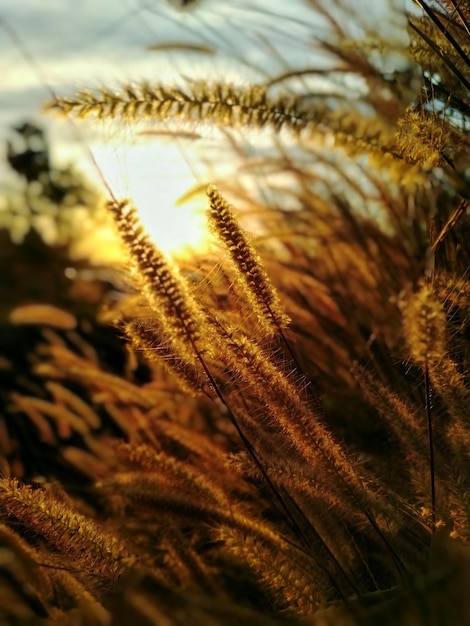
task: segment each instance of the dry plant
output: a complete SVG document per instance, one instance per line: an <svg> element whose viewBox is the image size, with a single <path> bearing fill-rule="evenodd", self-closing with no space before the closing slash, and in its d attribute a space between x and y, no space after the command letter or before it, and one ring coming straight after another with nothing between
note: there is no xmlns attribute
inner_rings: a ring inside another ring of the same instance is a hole
<svg viewBox="0 0 470 626"><path fill-rule="evenodd" d="M259 168L272 174L272 194L262 202L258 187L214 180L207 188L208 223L218 244L214 259L169 260L153 243L131 202L111 198L108 206L128 259L133 290L108 312L119 369L105 348L103 318L83 319L75 300L69 307L32 304L9 311L9 327L34 328L34 345L1 361L15 375L0 422L1 484L0 618L4 624L232 624L470 624L466 587L469 575L470 505L469 234L470 10L460 2L416 2L422 12L407 15L410 46L398 48L366 29L353 40L347 33L348 8L339 2L331 12L315 0L304 7L329 20L330 36L310 42L331 58L328 71L307 65L244 87L208 80L177 86L144 83L56 98L48 107L67 115L180 124L221 126L227 134L226 149L257 182ZM279 133L268 155L251 155L237 138L263 127ZM329 94L316 93L309 78L322 73L332 78ZM400 54L402 69L389 72L376 52ZM257 238L248 233L254 216L261 216L263 235ZM135 352L128 352L117 340L124 334ZM33 454L34 440L39 440L42 454Z"/></svg>

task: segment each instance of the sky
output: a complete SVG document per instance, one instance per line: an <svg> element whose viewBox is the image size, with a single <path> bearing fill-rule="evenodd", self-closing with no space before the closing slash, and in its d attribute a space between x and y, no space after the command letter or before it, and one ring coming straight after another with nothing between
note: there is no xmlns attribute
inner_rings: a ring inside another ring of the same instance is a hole
<svg viewBox="0 0 470 626"><path fill-rule="evenodd" d="M210 59L210 67L222 65L229 74L236 73L239 66L233 59L238 56L244 57L243 72L248 76L258 74L247 66L251 63L265 69L273 53L261 39L266 38L286 56L286 64L291 65L301 61L305 43L311 34L324 35L321 21L306 10L302 0L240 0L228 3L217 0L193 0L193 10L179 11L173 7L179 0L80 0L3 0L0 9L0 17L14 33L16 41L2 28L0 32L0 69L2 77L0 109L0 122L4 125L21 113L30 114L48 95L45 84L60 90L112 83L141 77L163 80L188 68L182 55L157 54L146 50L151 45L171 42L204 43L216 49L221 60ZM190 72L206 73L207 59L201 58L192 62Z"/></svg>
<svg viewBox="0 0 470 626"><path fill-rule="evenodd" d="M27 119L38 120L47 125L58 159L71 160L91 175L99 175L90 156L90 149L100 170L117 195L130 195L140 203L152 230L166 233L162 246L170 241L168 218L182 189L205 181L207 175L188 142L150 141L129 125L106 122L102 125L58 122L41 117L42 104L52 93L69 95L82 88L108 87L142 79L170 83L180 77L219 77L243 84L294 67L304 67L308 58L318 64L325 62L319 55L313 56L311 43L314 38L328 39L328 29L324 18L307 9L308 0L194 0L188 4L188 10L180 10L180 0L16 0L2 0L0 7L0 141L3 145L10 126ZM398 18L397 5L400 9L406 0L345 0L357 9L372 31L386 35ZM202 44L217 51L217 55L148 50L152 46L161 47L171 43ZM182 232L185 226L196 233L198 226L178 212L173 230ZM353 37L355 33L355 20L351 19L348 27ZM156 210L154 204L164 204L161 209ZM5 173L0 167L0 179ZM155 219L159 211L160 223Z"/></svg>

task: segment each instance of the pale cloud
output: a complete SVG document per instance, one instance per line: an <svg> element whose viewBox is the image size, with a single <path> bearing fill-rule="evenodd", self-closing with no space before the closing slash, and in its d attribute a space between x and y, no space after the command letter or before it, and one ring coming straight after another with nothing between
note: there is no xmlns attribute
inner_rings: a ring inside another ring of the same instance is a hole
<svg viewBox="0 0 470 626"><path fill-rule="evenodd" d="M300 0L292 0L288 4L280 0L239 0L230 4L219 0L200 0L192 12L178 12L167 0L80 0L3 0L0 10L0 17L14 33L13 38L0 26L0 130L22 118L39 116L43 101L50 97L49 87L61 93L75 91L84 86L91 88L142 79L167 81L178 75L239 77L242 58L244 79L259 77L259 70L268 70L272 53L263 38L279 42L291 39L291 45L285 54L287 63L295 64L301 42L309 33L300 16L306 12ZM152 44L174 41L210 44L222 54L218 60L193 57L190 66L185 56L149 52L145 49ZM288 20L276 15L290 14Z"/></svg>
<svg viewBox="0 0 470 626"><path fill-rule="evenodd" d="M7 92L18 96L18 108L23 111L29 100L32 111L37 109L37 99L28 100L32 89L44 83L77 89L82 85L94 86L108 82L138 79L142 74L146 79L156 75L167 78L173 63L168 55L145 52L148 45L173 41L204 42L226 55L225 64L231 70L239 59L245 63L244 70L250 75L249 65L262 71L280 71L283 67L303 65L312 53L311 45L314 37L327 38L328 28L324 19L308 10L306 0L204 0L195 1L193 10L185 12L175 10L176 0L98 0L2 0L0 18L5 19L21 43L14 42L0 26L0 99ZM392 21L385 17L384 6L388 4L395 10L406 0L382 0L373 3L357 0L350 5L364 6L363 17L383 28ZM182 71L181 57L176 57L177 71ZM1 107L3 115L7 103L12 103L8 96ZM279 51L278 59L273 57L272 45ZM34 64L24 57L25 48ZM195 64L204 66L204 62L196 60ZM211 75L218 69L214 66Z"/></svg>
<svg viewBox="0 0 470 626"><path fill-rule="evenodd" d="M0 154L4 149L8 128L30 119L47 126L57 162L70 162L97 178L104 177L116 195L133 197L140 206L144 222L162 246L169 244L170 217L175 219L174 234L181 234L181 224L187 222L180 209L174 210L173 205L180 192L190 185L208 183L201 156L194 153L192 143L168 145L143 139L135 128L125 124L54 122L55 116L41 117L42 104L54 93L67 95L85 87L90 89L141 80L169 83L179 76L221 78L239 83L260 79L263 75L280 73L287 68L321 64L327 62L313 50L315 38L328 39L328 26L325 20L306 8L309 0L197 0L192 11L179 12L166 0L9 0L1 0L0 16L14 32L13 38L0 26ZM350 5L363 12L374 32L387 34L394 22L386 16L384 5L391 7L394 19L398 17L397 5L406 0L350 0ZM216 56L174 54L148 51L149 46L170 42L204 43L218 51ZM225 165L219 150L213 159L220 171ZM312 91L325 88L317 79ZM0 177L7 171L0 165ZM190 225L197 235L198 225Z"/></svg>

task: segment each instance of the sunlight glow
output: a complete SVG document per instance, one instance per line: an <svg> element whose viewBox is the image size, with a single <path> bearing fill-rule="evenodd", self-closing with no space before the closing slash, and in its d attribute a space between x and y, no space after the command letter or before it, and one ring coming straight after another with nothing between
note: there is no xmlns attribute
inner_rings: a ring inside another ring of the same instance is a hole
<svg viewBox="0 0 470 626"><path fill-rule="evenodd" d="M199 184L190 168L190 158L177 142L154 138L139 142L123 142L119 147L99 144L91 148L97 164L110 187L117 198L130 198L139 211L142 222L157 246L165 253L178 256L204 251L208 243L208 232L205 214L206 202L199 194L196 198L180 204L177 201L190 189Z"/></svg>

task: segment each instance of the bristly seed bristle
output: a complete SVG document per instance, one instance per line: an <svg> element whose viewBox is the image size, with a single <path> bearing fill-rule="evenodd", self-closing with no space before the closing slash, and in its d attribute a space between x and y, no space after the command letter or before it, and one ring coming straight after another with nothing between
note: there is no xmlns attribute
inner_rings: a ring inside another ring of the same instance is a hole
<svg viewBox="0 0 470 626"><path fill-rule="evenodd" d="M286 327L291 321L283 309L278 296L265 271L258 256L250 243L247 235L243 230L234 216L232 208L221 195L215 186L211 185L206 189L210 204L208 212L210 225L217 236L227 248L231 259L237 270L237 281L242 287L251 305L257 314L258 320L265 332L271 333Z"/></svg>

